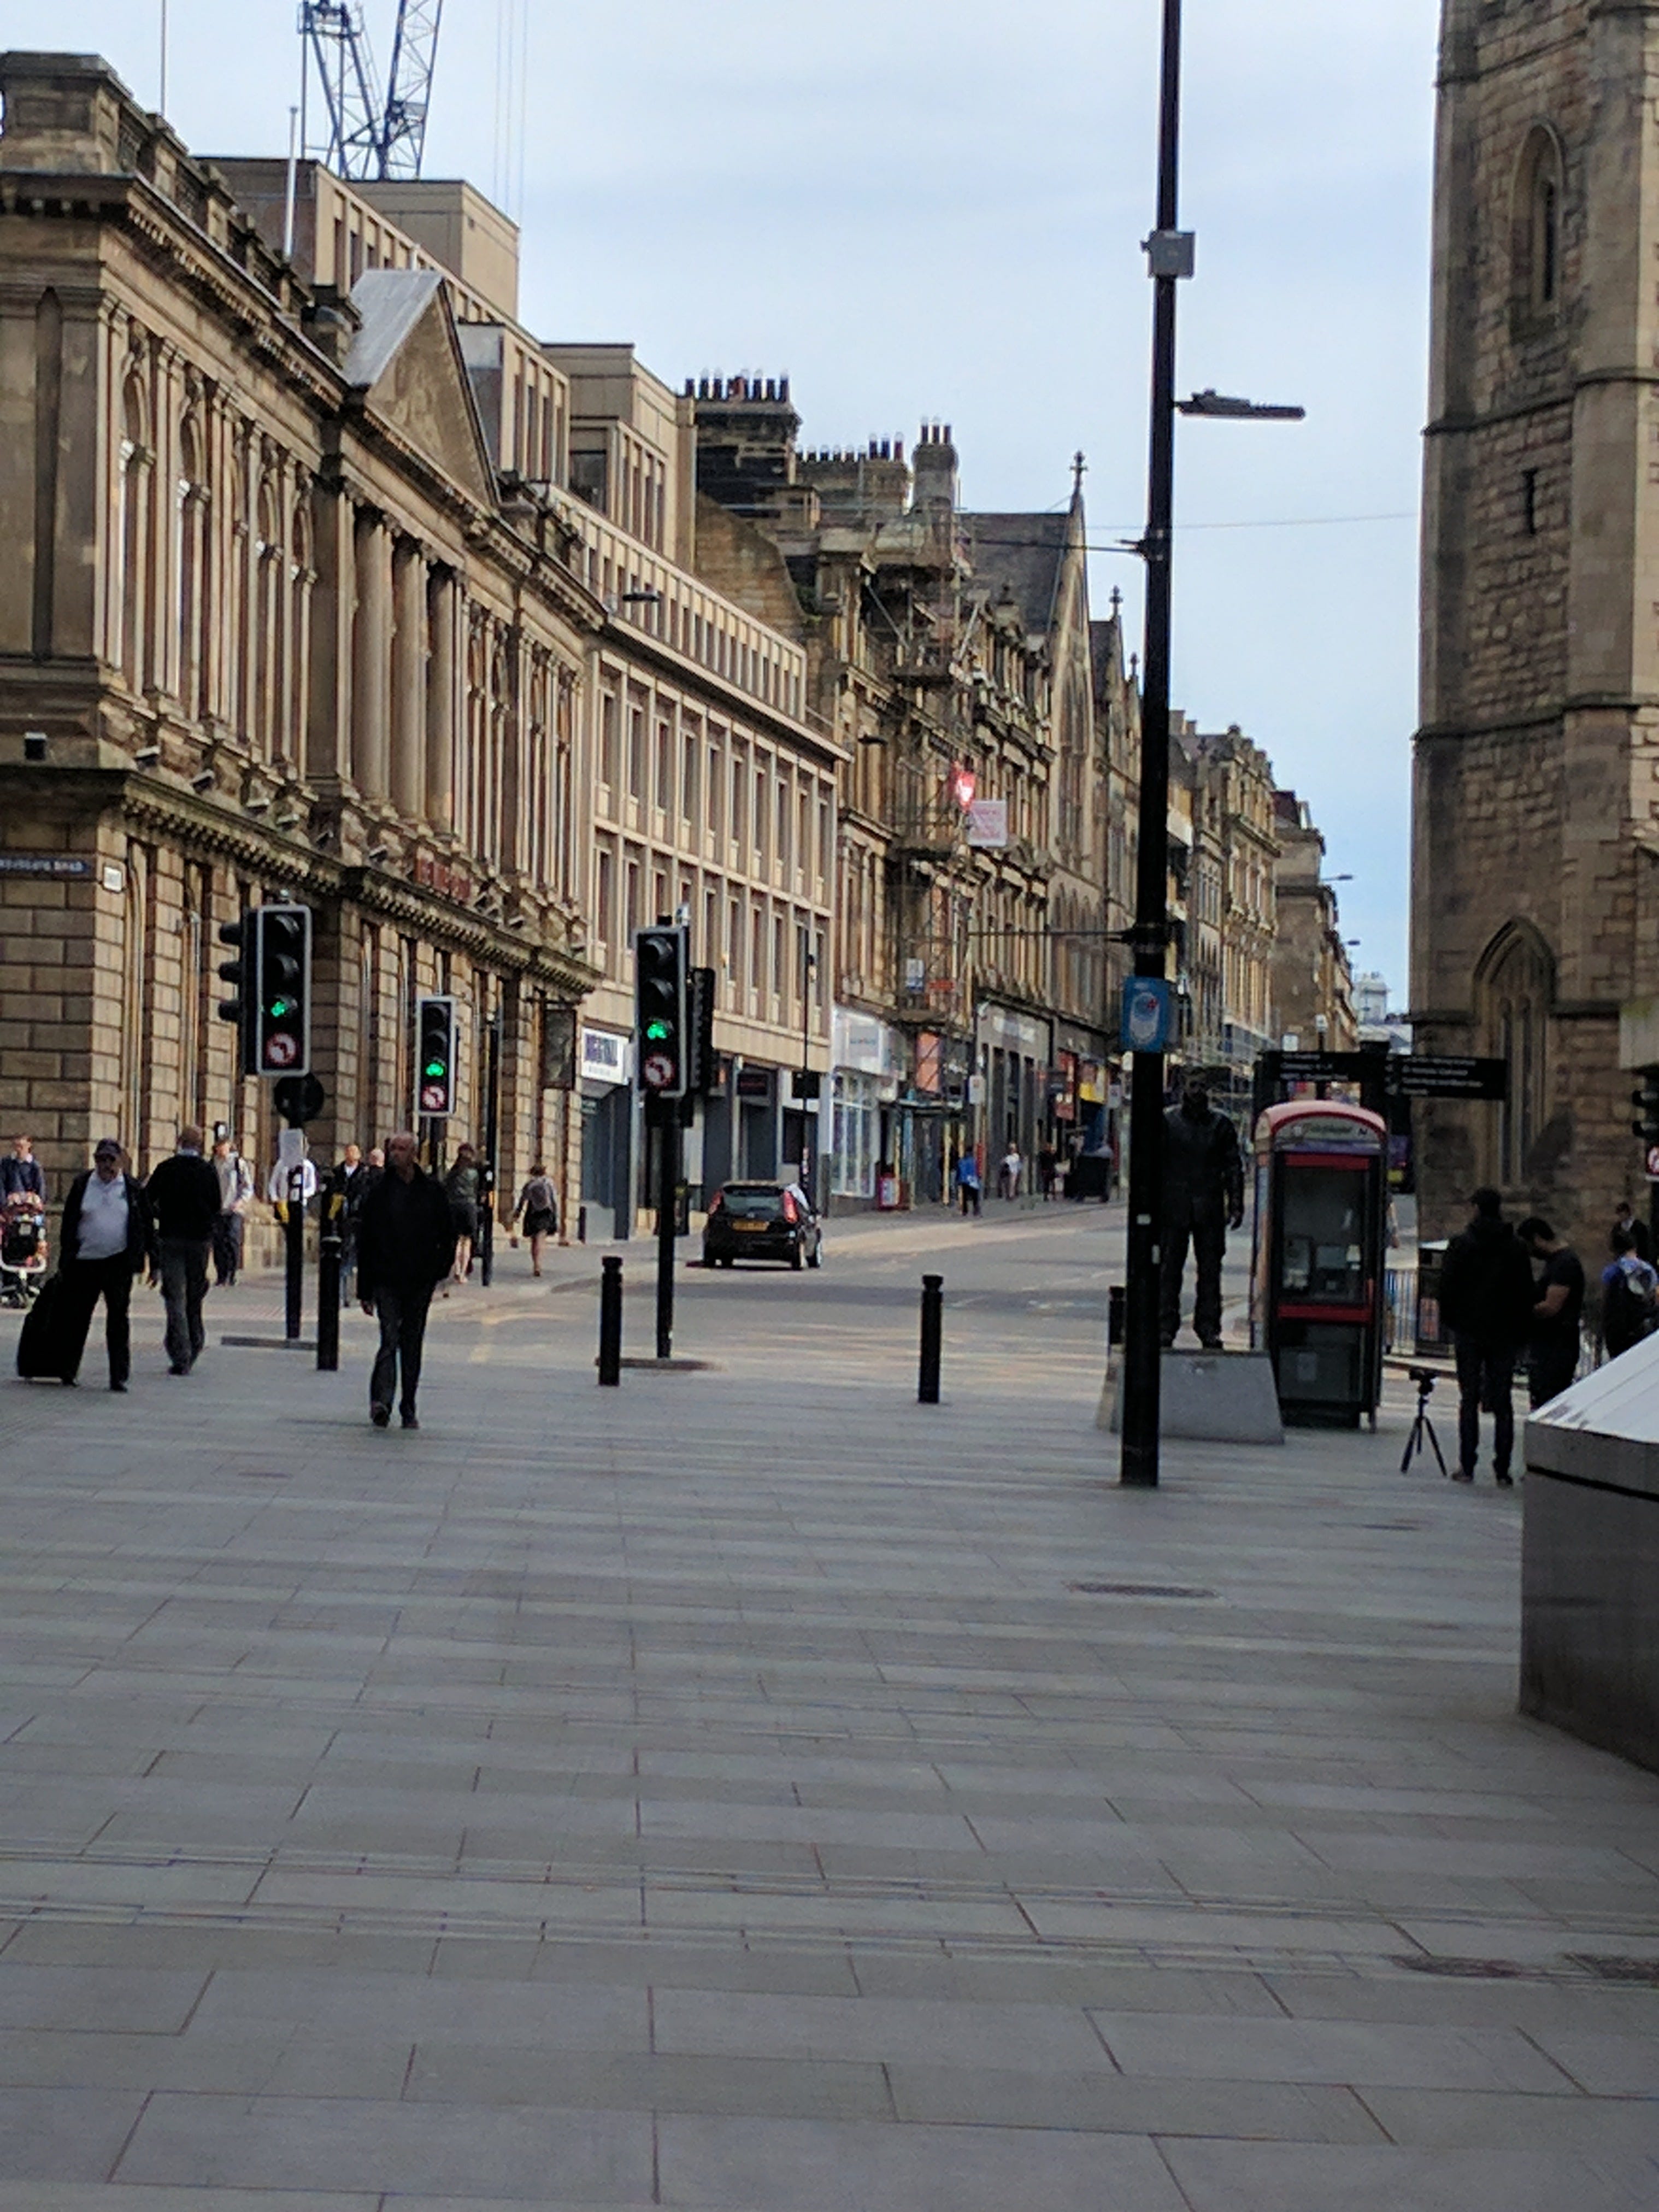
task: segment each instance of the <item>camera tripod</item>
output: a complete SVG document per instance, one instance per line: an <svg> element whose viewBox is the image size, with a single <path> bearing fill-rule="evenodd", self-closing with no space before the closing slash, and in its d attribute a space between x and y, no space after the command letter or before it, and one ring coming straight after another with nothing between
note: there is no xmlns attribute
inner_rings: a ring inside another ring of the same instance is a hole
<svg viewBox="0 0 1659 2212"><path fill-rule="evenodd" d="M1427 1407L1438 1378L1432 1370L1415 1367L1407 1371L1418 1388L1418 1401L1415 1419L1409 1434L1401 1468L1402 1475L1409 1471L1413 1458L1424 1450L1425 1442L1432 1452L1443 1477L1449 1473Z"/></svg>

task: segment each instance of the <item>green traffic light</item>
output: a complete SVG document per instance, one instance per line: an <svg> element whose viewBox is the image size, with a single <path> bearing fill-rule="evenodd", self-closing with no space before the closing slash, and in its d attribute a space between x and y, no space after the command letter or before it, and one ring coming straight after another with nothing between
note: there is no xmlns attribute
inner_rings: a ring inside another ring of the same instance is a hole
<svg viewBox="0 0 1659 2212"><path fill-rule="evenodd" d="M272 1001L268 1010L270 1018L279 1020L288 1016L293 1010L291 1001L280 998Z"/></svg>
<svg viewBox="0 0 1659 2212"><path fill-rule="evenodd" d="M446 1073L445 1064L441 1060L428 1060L425 1066L424 1073L428 1078L441 1078Z"/></svg>
<svg viewBox="0 0 1659 2212"><path fill-rule="evenodd" d="M647 1024L645 1035L651 1042L665 1042L671 1035L670 1024L661 1021L655 1021Z"/></svg>

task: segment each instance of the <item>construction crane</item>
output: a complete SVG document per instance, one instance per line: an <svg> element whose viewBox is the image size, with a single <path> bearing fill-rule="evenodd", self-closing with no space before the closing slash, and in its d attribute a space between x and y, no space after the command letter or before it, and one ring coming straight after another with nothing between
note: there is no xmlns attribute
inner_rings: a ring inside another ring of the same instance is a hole
<svg viewBox="0 0 1659 2212"><path fill-rule="evenodd" d="M310 62L315 63L326 113L329 137L324 158L341 177L357 179L412 179L420 175L442 0L398 0L390 68L382 97L360 8L349 0L300 0L299 27Z"/></svg>

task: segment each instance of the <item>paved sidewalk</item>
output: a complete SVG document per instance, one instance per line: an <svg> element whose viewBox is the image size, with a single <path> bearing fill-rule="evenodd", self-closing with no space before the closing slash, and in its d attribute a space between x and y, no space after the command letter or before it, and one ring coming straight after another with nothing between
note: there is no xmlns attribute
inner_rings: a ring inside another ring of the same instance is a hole
<svg viewBox="0 0 1659 2212"><path fill-rule="evenodd" d="M456 1297L435 1317L420 1435L373 1433L362 1419L368 1324L351 1314L338 1376L291 1354L220 1352L176 1382L147 1347L131 1396L0 1385L0 2212L483 2212L504 2204L754 2212L1532 2212L1659 2204L1659 1781L1514 1716L1517 1499L1399 1471L1404 1399L1377 1437L1294 1435L1284 1452L1174 1449L1158 1494L1120 1492L1094 1417L1108 1223L1070 1216L912 1249L839 1249L821 1274L683 1276L679 1340L718 1367L593 1388L592 1305L581 1296ZM915 1405L915 1275L939 1255L950 1285L945 1406Z"/></svg>

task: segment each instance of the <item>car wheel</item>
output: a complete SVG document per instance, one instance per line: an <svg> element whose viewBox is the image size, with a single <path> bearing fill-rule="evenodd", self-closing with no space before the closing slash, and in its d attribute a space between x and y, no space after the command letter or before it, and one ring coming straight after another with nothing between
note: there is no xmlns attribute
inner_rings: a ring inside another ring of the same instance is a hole
<svg viewBox="0 0 1659 2212"><path fill-rule="evenodd" d="M804 1263L802 1244L799 1239L792 1244L789 1263L791 1270L799 1272Z"/></svg>
<svg viewBox="0 0 1659 2212"><path fill-rule="evenodd" d="M815 1270L820 1267L822 1258L821 1240L815 1243L806 1263L808 1267Z"/></svg>
<svg viewBox="0 0 1659 2212"><path fill-rule="evenodd" d="M723 1255L719 1262L720 1266L730 1270L734 1265L734 1255Z"/></svg>

